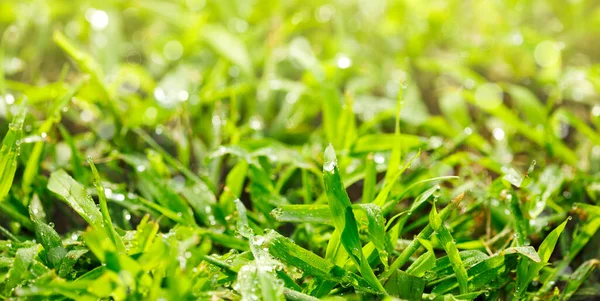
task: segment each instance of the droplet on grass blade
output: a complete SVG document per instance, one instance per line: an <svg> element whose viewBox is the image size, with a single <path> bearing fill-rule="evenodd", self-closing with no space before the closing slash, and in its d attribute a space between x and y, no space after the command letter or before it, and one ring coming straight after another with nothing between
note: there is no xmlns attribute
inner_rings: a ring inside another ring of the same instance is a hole
<svg viewBox="0 0 600 301"><path fill-rule="evenodd" d="M331 144L326 148L324 158L325 160L323 168L324 168L324 171L331 172L333 172L335 167L337 166L337 160L336 156L335 151L332 145Z"/></svg>

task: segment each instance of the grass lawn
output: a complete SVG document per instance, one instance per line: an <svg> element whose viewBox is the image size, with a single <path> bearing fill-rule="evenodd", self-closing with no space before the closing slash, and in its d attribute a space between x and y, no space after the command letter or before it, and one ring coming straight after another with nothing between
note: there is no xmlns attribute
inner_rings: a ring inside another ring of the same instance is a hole
<svg viewBox="0 0 600 301"><path fill-rule="evenodd" d="M405 0L0 0L0 300L8 300L402 300L600 300L600 154L600 3L595 0L437 0L427 1Z"/></svg>

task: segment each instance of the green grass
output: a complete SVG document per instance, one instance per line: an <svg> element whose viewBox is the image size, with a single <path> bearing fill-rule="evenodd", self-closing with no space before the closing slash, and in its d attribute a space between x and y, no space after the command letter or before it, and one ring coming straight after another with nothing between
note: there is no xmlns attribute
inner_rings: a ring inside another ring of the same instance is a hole
<svg viewBox="0 0 600 301"><path fill-rule="evenodd" d="M318 300L594 300L600 298L600 151L600 57L594 46L600 31L600 7L594 0L462 1L359 0L326 2L321 1L191 0L169 1L24 0L0 3L0 300Z"/></svg>

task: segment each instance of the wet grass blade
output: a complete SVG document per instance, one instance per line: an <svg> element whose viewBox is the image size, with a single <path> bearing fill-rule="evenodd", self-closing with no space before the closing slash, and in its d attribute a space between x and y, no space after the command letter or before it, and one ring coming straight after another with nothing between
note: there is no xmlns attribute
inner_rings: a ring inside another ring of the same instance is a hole
<svg viewBox="0 0 600 301"><path fill-rule="evenodd" d="M97 191L102 218L103 226L112 242L115 246L117 251L121 253L125 252L125 248L122 240L119 234L115 231L110 214L108 207L107 200L104 187L102 181L93 161L89 156L87 160L92 172L93 178L93 183Z"/></svg>
<svg viewBox="0 0 600 301"><path fill-rule="evenodd" d="M386 291L391 295L400 298L404 300L421 300L422 295L425 287L425 280L422 279L400 270L397 270L389 279L385 286Z"/></svg>
<svg viewBox="0 0 600 301"><path fill-rule="evenodd" d="M31 274L30 269L31 265L34 263L36 255L38 254L39 248L37 244L32 246L20 248L16 252L15 259L12 266L8 272L5 282L4 287L4 296L10 296L12 292L23 279L27 279Z"/></svg>
<svg viewBox="0 0 600 301"><path fill-rule="evenodd" d="M387 199L392 188L395 183L402 174L405 171L410 167L413 161L417 159L420 155L420 149L416 155L411 158L401 169L396 169L396 173L386 178L386 180L382 189L377 196L373 202L376 205L384 207L387 202Z"/></svg>
<svg viewBox="0 0 600 301"><path fill-rule="evenodd" d="M259 247L266 247L272 256L286 264L294 266L300 269L310 275L337 283L352 285L357 289L368 292L373 292L377 291L367 281L356 275L345 270L308 250L304 249L285 237L272 230L265 232L264 240Z"/></svg>
<svg viewBox="0 0 600 301"><path fill-rule="evenodd" d="M410 265L406 271L407 273L417 277L423 277L427 271L433 270L436 266L436 258L435 253L431 244L431 242L425 240L421 240L420 243L427 250L421 256Z"/></svg>
<svg viewBox="0 0 600 301"><path fill-rule="evenodd" d="M432 235L434 231L431 225L428 224L417 236L400 254L394 261L390 266L391 267L380 276L380 281L385 282L391 275L394 271L400 268L407 263L410 257L418 250L421 245L419 241L421 239L428 239ZM446 220L450 215L458 206L463 198L465 194L461 192L457 197L453 198L449 204L440 212L439 217L442 220Z"/></svg>
<svg viewBox="0 0 600 301"><path fill-rule="evenodd" d="M58 233L49 225L45 223L38 218L39 211L32 206L30 206L30 215L31 219L34 224L35 228L36 237L41 243L45 250L45 255L47 260L51 267L59 267L61 262L68 251L64 247L61 239Z"/></svg>
<svg viewBox="0 0 600 301"><path fill-rule="evenodd" d="M514 190L511 190L507 197L508 197L509 207L514 218L515 235L517 246L524 246L528 237L528 230L529 222L525 218L521 209L520 203Z"/></svg>
<svg viewBox="0 0 600 301"><path fill-rule="evenodd" d="M578 267L569 278L569 279L565 287L562 291L561 295L560 300L569 300L582 284L584 280L588 278L589 274L600 264L600 261L596 259L592 259L585 262Z"/></svg>
<svg viewBox="0 0 600 301"><path fill-rule="evenodd" d="M548 292L554 286L555 282L576 256L580 253L583 248L595 234L600 227L600 207L582 203L575 203L574 208L578 211L582 212L587 215L587 219L585 222L578 226L577 232L573 235L572 242L565 257L560 262L556 264L556 268L554 270L546 279L546 281L538 292L543 293Z"/></svg>
<svg viewBox="0 0 600 301"><path fill-rule="evenodd" d="M377 174L376 165L374 161L374 157L371 152L365 159L365 172L363 188L362 197L362 203L368 203L373 201L375 197L376 182L376 178Z"/></svg>
<svg viewBox="0 0 600 301"><path fill-rule="evenodd" d="M523 297L529 285L534 278L534 277L538 275L540 270L547 264L554 249L560 235L563 232L568 220L562 223L551 232L544 240L539 247L537 254L539 255L539 263L527 257L521 257L518 262L515 295L519 298Z"/></svg>
<svg viewBox="0 0 600 301"><path fill-rule="evenodd" d="M450 262L458 280L461 295L468 293L468 277L454 240L449 231L437 212L434 203L431 212L429 216L430 224L435 232L436 236L439 240L442 246L448 255Z"/></svg>
<svg viewBox="0 0 600 301"><path fill-rule="evenodd" d="M270 213L276 220L282 222L305 223L311 223L332 224L332 216L329 207L326 205L283 205L276 208Z"/></svg>
<svg viewBox="0 0 600 301"><path fill-rule="evenodd" d="M103 220L102 215L91 197L86 191L84 187L73 179L68 173L61 169L51 173L48 183L48 189L56 194L87 222L90 225L94 228L99 229L103 227Z"/></svg>
<svg viewBox="0 0 600 301"><path fill-rule="evenodd" d="M9 126L8 132L6 134L3 139L0 151L0 202L4 201L12 185L17 167L17 159L20 154L20 146L23 133L23 125L27 111L23 104L18 114L14 117L13 121Z"/></svg>
<svg viewBox="0 0 600 301"><path fill-rule="evenodd" d="M341 231L341 241L349 256L358 267L363 277L377 290L383 292L384 290L366 259L362 251L362 247L358 233L357 223L352 210L352 205L342 183L339 173L335 151L332 146L328 146L325 152L325 161L323 169L324 175L324 180L329 202L329 206L336 230Z"/></svg>

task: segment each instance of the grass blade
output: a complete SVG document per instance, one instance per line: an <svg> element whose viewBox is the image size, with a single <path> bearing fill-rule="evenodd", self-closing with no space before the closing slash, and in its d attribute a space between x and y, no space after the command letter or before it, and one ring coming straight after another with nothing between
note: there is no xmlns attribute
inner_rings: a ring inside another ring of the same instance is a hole
<svg viewBox="0 0 600 301"><path fill-rule="evenodd" d="M377 173L376 166L373 153L369 153L365 159L365 173L363 186L362 199L362 203L369 203L373 201L375 197L376 181Z"/></svg>
<svg viewBox="0 0 600 301"><path fill-rule="evenodd" d="M544 240L539 247L537 254L538 253L540 260L536 262L527 257L521 257L518 264L515 294L515 297L522 298L533 278L539 274L539 272L543 267L548 262L560 235L566 226L568 220L566 220L553 230Z"/></svg>
<svg viewBox="0 0 600 301"><path fill-rule="evenodd" d="M44 248L45 252L46 258L51 267L59 267L63 259L67 252L63 245L62 241L58 233L50 226L41 221L38 216L41 212L37 211L40 209L34 209L34 206L30 206L30 218L34 224L36 237L40 242Z"/></svg>
<svg viewBox="0 0 600 301"><path fill-rule="evenodd" d="M378 291L384 291L383 287L378 281L372 269L364 256L358 233L357 223L352 210L352 205L342 183L339 173L335 151L330 144L325 151L325 161L323 169L324 173L324 181L329 201L329 205L333 220L336 230L341 231L341 241L344 247L353 261L359 268L363 277Z"/></svg>
<svg viewBox="0 0 600 301"><path fill-rule="evenodd" d="M429 216L430 224L433 228L434 231L442 246L448 255L450 262L458 280L461 295L468 293L468 276L458 251L456 244L447 227L444 225L442 220L437 212L434 203L431 212Z"/></svg>
<svg viewBox="0 0 600 301"><path fill-rule="evenodd" d="M10 189L13 182L17 167L17 158L20 154L20 146L23 133L23 125L27 111L23 104L18 114L14 117L13 121L9 126L8 132L6 134L3 139L2 146L0 150L0 202L4 201Z"/></svg>
<svg viewBox="0 0 600 301"><path fill-rule="evenodd" d="M424 290L425 286L425 280L422 279L400 270L397 270L389 279L385 286L386 291L391 295L400 298L404 300L420 300Z"/></svg>
<svg viewBox="0 0 600 301"><path fill-rule="evenodd" d="M123 253L125 252L125 248L122 240L118 233L116 232L111 219L109 211L105 192L103 184L99 174L91 157L88 157L87 161L90 166L93 176L93 183L97 191L99 200L101 215L102 213L102 218L103 226L116 248L117 252Z"/></svg>
<svg viewBox="0 0 600 301"><path fill-rule="evenodd" d="M77 182L67 173L61 169L51 173L48 183L48 189L56 194L76 212L90 225L94 228L98 229L102 228L103 222L102 214L101 214L93 200L82 185Z"/></svg>
<svg viewBox="0 0 600 301"><path fill-rule="evenodd" d="M342 268L326 260L310 251L303 248L294 243L289 239L272 230L265 232L264 238L259 247L268 249L269 254L287 264L297 267L308 274L326 280L330 280L336 283L341 283L345 285L351 285L358 290L369 292L376 292L375 288L371 287L367 281L356 275L346 271Z"/></svg>
<svg viewBox="0 0 600 301"><path fill-rule="evenodd" d="M569 300L582 284L589 275L600 263L600 261L596 259L592 259L587 261L580 265L570 277L566 285L561 294L560 300Z"/></svg>
<svg viewBox="0 0 600 301"><path fill-rule="evenodd" d="M394 271L402 267L416 251L421 245L419 240L428 239L434 231L431 225L427 225L417 236L401 253L390 266L389 270L383 273L381 277L380 276L380 281L385 282L391 275ZM442 220L446 220L450 215L458 206L464 196L464 192L452 199L450 203L440 212L439 217Z"/></svg>

